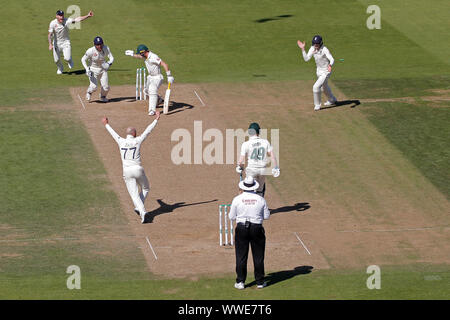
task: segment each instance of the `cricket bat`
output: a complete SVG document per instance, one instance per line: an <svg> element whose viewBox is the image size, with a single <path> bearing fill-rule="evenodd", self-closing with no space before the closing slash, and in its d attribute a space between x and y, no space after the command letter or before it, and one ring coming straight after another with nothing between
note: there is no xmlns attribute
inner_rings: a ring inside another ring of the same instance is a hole
<svg viewBox="0 0 450 320"><path fill-rule="evenodd" d="M163 109L163 113L166 114L168 113L169 109L169 101L170 97L171 89L170 90L171 83L168 83L168 88L166 90L164 101Z"/></svg>

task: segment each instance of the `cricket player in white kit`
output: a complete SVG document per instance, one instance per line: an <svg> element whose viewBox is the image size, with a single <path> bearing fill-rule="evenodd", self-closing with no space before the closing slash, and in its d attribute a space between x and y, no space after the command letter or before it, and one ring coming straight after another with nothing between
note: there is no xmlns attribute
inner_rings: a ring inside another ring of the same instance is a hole
<svg viewBox="0 0 450 320"><path fill-rule="evenodd" d="M150 189L150 185L145 173L144 169L141 164L140 148L142 143L147 137L157 124L160 117L160 113L156 111L156 118L144 131L140 136L136 136L136 129L131 127L127 128L127 134L126 138L120 137L112 128L109 124L108 118L104 117L102 121L108 131L119 146L123 168L123 177L128 191L135 207L135 212L140 214L141 222L145 224L145 216L147 212L144 205L145 200L148 195ZM139 192L138 184L141 188L141 192Z"/></svg>
<svg viewBox="0 0 450 320"><path fill-rule="evenodd" d="M99 82L100 82L101 88L100 98L102 102L107 102L107 95L109 91L108 75L107 71L114 61L114 58L108 46L104 45L103 40L100 36L94 37L94 46L88 49L82 58L81 61L86 71L86 74L89 78L90 84L87 90L86 97L86 101L91 101L91 95L97 88ZM107 57L109 61L105 61Z"/></svg>
<svg viewBox="0 0 450 320"><path fill-rule="evenodd" d="M321 91L324 92L328 99L324 104L326 106L330 106L336 104L337 100L333 94L328 84L328 80L330 77L334 60L328 48L323 45L323 41L321 35L315 35L312 40L312 45L308 52L305 51L305 43L298 40L297 45L301 48L303 57L305 61L309 61L314 56L317 68L316 73L318 78L313 87L314 106L314 110L320 110L321 106Z"/></svg>
<svg viewBox="0 0 450 320"><path fill-rule="evenodd" d="M241 166L245 161L245 156L248 156L246 172L246 177L251 176L256 182L257 180L259 186L256 193L264 198L265 190L265 171L268 164L268 158L269 156L274 167L272 169L272 175L277 178L280 174L280 169L277 164L277 160L270 144L268 140L259 137L260 127L258 123L251 123L248 130L250 136L249 140L243 143L241 147L240 159L237 164L236 172L242 175L243 169Z"/></svg>
<svg viewBox="0 0 450 320"><path fill-rule="evenodd" d="M158 96L158 90L162 83L164 77L161 73L161 65L165 70L167 78L167 82L171 84L174 82L174 78L171 74L168 64L162 60L159 56L149 50L147 46L142 44L137 47L136 54L131 50L126 50L125 54L132 57L145 60L145 65L147 69L148 73L145 90L148 93L149 99L148 111L151 116L155 114L159 99L163 100Z"/></svg>
<svg viewBox="0 0 450 320"><path fill-rule="evenodd" d="M60 59L61 52L63 55L64 59L68 64L68 66L71 70L73 67L73 62L71 54L71 45L69 35L69 25L78 22L80 22L88 18L93 16L93 12L91 11L85 16L78 17L74 19L70 18L66 19L62 10L58 10L56 13L56 19L52 20L50 23L48 31L48 36L49 50L53 52L54 61L57 66L57 74L62 74L64 69L63 65Z"/></svg>

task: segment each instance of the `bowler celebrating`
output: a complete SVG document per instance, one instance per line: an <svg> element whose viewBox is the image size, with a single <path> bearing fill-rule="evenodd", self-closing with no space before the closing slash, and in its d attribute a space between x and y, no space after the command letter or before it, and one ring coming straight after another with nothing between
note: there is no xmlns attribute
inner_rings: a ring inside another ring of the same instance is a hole
<svg viewBox="0 0 450 320"><path fill-rule="evenodd" d="M150 189L150 185L143 168L141 165L141 159L140 150L142 142L144 141L157 124L160 117L160 113L156 111L156 118L145 130L140 136L137 136L136 129L132 127L127 128L127 134L126 138L120 137L112 128L109 124L108 117L103 117L102 121L108 131L119 146L120 153L123 166L123 177L128 191L135 207L135 212L139 214L141 218L141 222L145 224L145 217L147 212L145 208L144 203ZM141 188L141 192L139 192L138 184Z"/></svg>
<svg viewBox="0 0 450 320"><path fill-rule="evenodd" d="M308 61L314 56L317 68L316 73L318 78L313 87L314 106L315 104L314 110L320 110L321 106L321 91L323 90L328 99L324 104L326 106L330 106L336 104L337 100L332 93L331 89L328 85L328 80L331 74L332 67L334 63L334 59L331 54L327 47L324 47L322 37L319 35L315 35L312 40L312 45L307 54L305 51L305 43L298 40L297 45L301 48L303 57L305 61Z"/></svg>
<svg viewBox="0 0 450 320"><path fill-rule="evenodd" d="M91 11L85 16L78 17L74 19L70 18L66 19L62 10L58 10L56 13L56 19L52 20L50 23L48 31L48 35L49 51L53 50L53 54L54 60L57 66L57 74L62 74L64 68L60 58L61 53L63 53L64 60L68 63L68 66L71 70L73 67L73 63L71 53L71 45L69 35L69 25L73 23L80 22L88 18L93 16L93 12Z"/></svg>

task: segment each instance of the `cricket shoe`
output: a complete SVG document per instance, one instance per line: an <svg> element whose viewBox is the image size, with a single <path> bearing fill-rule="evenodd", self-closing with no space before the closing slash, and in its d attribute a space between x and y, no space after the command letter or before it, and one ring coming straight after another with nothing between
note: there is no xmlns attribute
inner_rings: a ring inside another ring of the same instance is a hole
<svg viewBox="0 0 450 320"><path fill-rule="evenodd" d="M314 111L316 111L320 110L321 106L322 105L318 105L314 107Z"/></svg>
<svg viewBox="0 0 450 320"><path fill-rule="evenodd" d="M107 100L106 96L101 96L100 100L104 103L108 102L108 98Z"/></svg>
<svg viewBox="0 0 450 320"><path fill-rule="evenodd" d="M88 91L88 93L86 93L86 98L85 96L86 100L86 101L90 102L91 100L91 95Z"/></svg>
<svg viewBox="0 0 450 320"><path fill-rule="evenodd" d="M331 106L336 105L337 101L338 100L334 100L334 102L328 101L327 100L324 104L324 106Z"/></svg>
<svg viewBox="0 0 450 320"><path fill-rule="evenodd" d="M58 75L63 74L63 70L57 69L57 73Z"/></svg>
<svg viewBox="0 0 450 320"><path fill-rule="evenodd" d="M148 115L151 116L155 115L155 110L154 112L153 110L149 112Z"/></svg>
<svg viewBox="0 0 450 320"><path fill-rule="evenodd" d="M257 287L257 289L262 289L267 286L267 283L265 282L261 283L263 284L258 284Z"/></svg>
<svg viewBox="0 0 450 320"><path fill-rule="evenodd" d="M240 283L235 283L234 286L236 289L241 290L245 289L245 285L244 282L238 282Z"/></svg>
<svg viewBox="0 0 450 320"><path fill-rule="evenodd" d="M146 219L146 213L142 213L144 214L140 214L141 219L141 223L144 224Z"/></svg>

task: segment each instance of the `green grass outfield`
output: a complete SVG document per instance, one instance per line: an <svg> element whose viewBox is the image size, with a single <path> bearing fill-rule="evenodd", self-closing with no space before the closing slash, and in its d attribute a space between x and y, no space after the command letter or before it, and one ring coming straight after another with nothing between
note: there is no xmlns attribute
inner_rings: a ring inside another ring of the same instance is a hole
<svg viewBox="0 0 450 320"><path fill-rule="evenodd" d="M66 9L72 1L50 2L15 1L2 3L4 19L0 20L2 48L0 55L0 145L2 174L0 178L0 299L324 299L448 299L450 266L403 266L382 268L382 290L368 290L365 286L366 270L337 270L317 271L280 281L262 291L233 289L234 275L196 280L156 280L149 274L141 251L130 241L76 241L86 236L111 232L132 236L115 194L111 191L104 168L82 124L73 111L51 109L47 105L72 103L67 87L88 85L86 75L68 74L59 77L47 44L47 28L57 9ZM81 30L71 30L72 52L76 71L81 69L80 59L96 35L102 36L117 59L109 73L111 85L133 84L138 62L124 55L123 51L144 42L170 64L176 82L233 82L310 80L314 75L314 62L304 63L296 44L297 38L309 42L314 34L320 33L336 59L332 82L350 98L378 98L412 96L418 99L419 104L373 103L360 106L368 118L446 197L450 198L449 128L449 102L436 109L419 97L430 95L432 89L449 90L450 68L448 54L450 50L448 12L448 1L434 1L432 6L420 1L379 1L382 12L382 29L369 31L365 26L367 1L168 1L114 1L77 1L84 15L91 8L96 15L81 24ZM67 265L78 264L82 270L82 291L69 291L65 286ZM117 250L115 255L101 253L110 250L111 244ZM59 241L65 238L75 239L71 241Z"/></svg>

